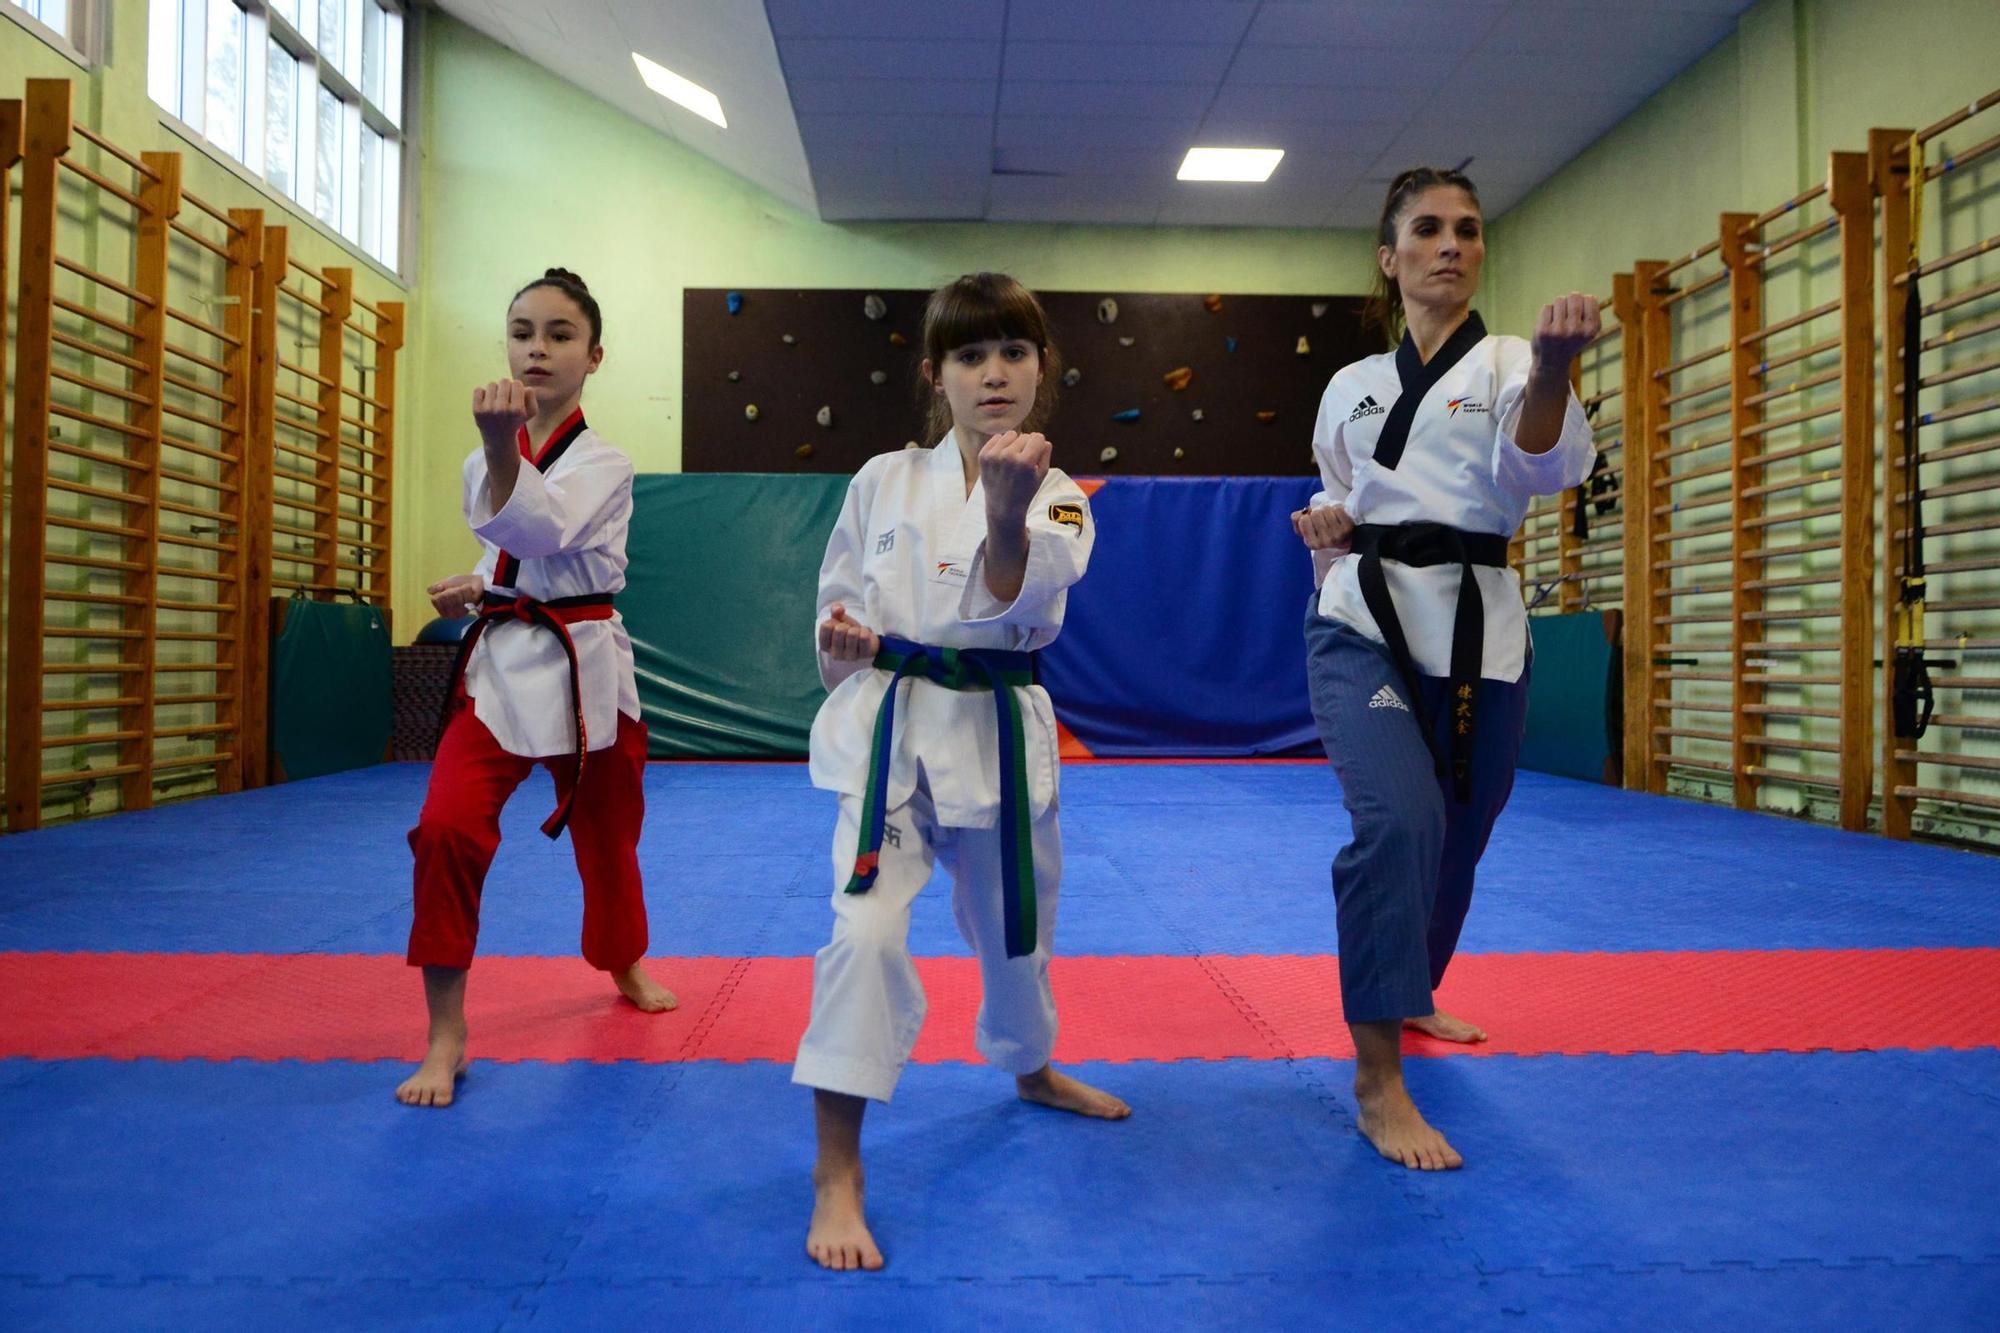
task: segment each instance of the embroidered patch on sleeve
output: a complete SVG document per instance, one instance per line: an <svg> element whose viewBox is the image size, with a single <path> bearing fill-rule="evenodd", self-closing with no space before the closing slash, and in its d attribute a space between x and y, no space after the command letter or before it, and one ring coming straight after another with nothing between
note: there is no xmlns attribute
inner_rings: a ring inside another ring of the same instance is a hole
<svg viewBox="0 0 2000 1333"><path fill-rule="evenodd" d="M1050 505L1049 518L1051 522L1072 527L1081 533L1084 523L1082 505L1067 503L1058 503Z"/></svg>

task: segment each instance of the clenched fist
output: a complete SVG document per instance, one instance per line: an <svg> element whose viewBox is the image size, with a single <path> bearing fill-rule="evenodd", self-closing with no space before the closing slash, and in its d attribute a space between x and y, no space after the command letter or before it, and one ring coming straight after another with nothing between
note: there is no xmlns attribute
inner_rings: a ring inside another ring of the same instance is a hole
<svg viewBox="0 0 2000 1333"><path fill-rule="evenodd" d="M872 661L879 650L880 642L876 632L850 618L843 604L836 602L829 608L829 618L821 623L818 629L818 651L837 661Z"/></svg>
<svg viewBox="0 0 2000 1333"><path fill-rule="evenodd" d="M1344 556L1351 548L1352 537L1356 524L1343 506L1335 505L1298 510L1292 513L1291 520L1295 531L1310 550L1326 550Z"/></svg>
<svg viewBox="0 0 2000 1333"><path fill-rule="evenodd" d="M1543 307L1530 345L1538 368L1567 375L1571 361L1601 332L1601 321L1596 298L1578 293L1572 293Z"/></svg>
<svg viewBox="0 0 2000 1333"><path fill-rule="evenodd" d="M474 391L472 404L474 421L488 449L513 451L520 429L533 419L538 408L534 389L510 379L488 384Z"/></svg>
<svg viewBox="0 0 2000 1333"><path fill-rule="evenodd" d="M474 610L486 591L486 584L479 574L453 575L430 585L426 590L437 613L444 617L461 617Z"/></svg>
<svg viewBox="0 0 2000 1333"><path fill-rule="evenodd" d="M1009 431L991 437L979 452L979 464L990 527L1017 527L1025 522L1026 515L1049 469L1052 447L1042 434Z"/></svg>

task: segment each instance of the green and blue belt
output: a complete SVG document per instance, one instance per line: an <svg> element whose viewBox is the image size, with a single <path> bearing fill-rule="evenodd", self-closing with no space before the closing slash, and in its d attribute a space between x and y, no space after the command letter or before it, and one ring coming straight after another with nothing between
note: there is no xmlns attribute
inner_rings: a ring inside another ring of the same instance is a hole
<svg viewBox="0 0 2000 1333"><path fill-rule="evenodd" d="M1002 845L1003 912L1007 957L1027 956L1037 948L1036 896L1024 713L1016 689L1034 684L1034 658L1029 652L932 647L884 635L872 665L893 674L874 725L868 778L860 820L861 835L853 871L844 891L848 893L865 893L876 881L886 821L897 687L905 678L921 678L953 690L989 690L994 694L999 740L1000 829Z"/></svg>

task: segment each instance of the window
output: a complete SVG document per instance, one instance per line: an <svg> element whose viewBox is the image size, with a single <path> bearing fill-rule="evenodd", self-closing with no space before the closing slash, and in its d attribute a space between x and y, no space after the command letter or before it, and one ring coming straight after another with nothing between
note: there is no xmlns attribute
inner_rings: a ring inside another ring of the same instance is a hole
<svg viewBox="0 0 2000 1333"><path fill-rule="evenodd" d="M60 36L73 40L69 0L7 0L14 8L24 11Z"/></svg>
<svg viewBox="0 0 2000 1333"><path fill-rule="evenodd" d="M87 40L97 26L93 16L98 0L0 0L0 12L17 21L78 63L89 65Z"/></svg>
<svg viewBox="0 0 2000 1333"><path fill-rule="evenodd" d="M151 0L148 81L151 98L216 149L387 268L398 267L402 218L402 136L405 14L403 0Z"/></svg>

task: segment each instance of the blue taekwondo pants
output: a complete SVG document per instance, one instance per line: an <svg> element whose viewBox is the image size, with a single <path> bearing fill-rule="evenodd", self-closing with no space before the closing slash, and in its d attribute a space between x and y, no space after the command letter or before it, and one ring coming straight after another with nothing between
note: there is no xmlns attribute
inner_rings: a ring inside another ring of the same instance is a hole
<svg viewBox="0 0 2000 1333"><path fill-rule="evenodd" d="M1475 871L1495 821L1510 796L1527 716L1528 672L1516 684L1481 678L1478 685L1470 802L1456 803L1417 727L1420 720L1444 744L1446 680L1420 676L1422 699L1411 702L1387 649L1346 625L1318 615L1316 595L1307 612L1308 679L1317 725L1352 820L1353 838L1334 858L1331 873L1337 911L1341 989L1346 1022L1359 1024L1433 1014L1433 995L1454 953L1472 896Z"/></svg>

